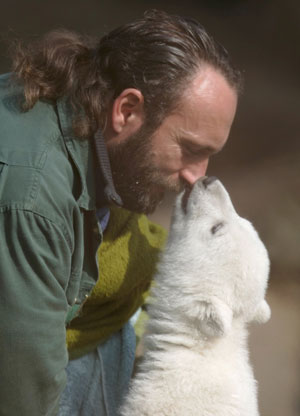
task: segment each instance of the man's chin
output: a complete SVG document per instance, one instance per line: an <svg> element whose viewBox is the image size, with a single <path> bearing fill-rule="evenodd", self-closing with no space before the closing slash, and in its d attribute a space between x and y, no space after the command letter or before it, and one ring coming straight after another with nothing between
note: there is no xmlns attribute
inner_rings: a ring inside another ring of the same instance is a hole
<svg viewBox="0 0 300 416"><path fill-rule="evenodd" d="M143 213L147 215L153 214L158 207L162 204L163 198L161 200L157 201L156 202L156 203L151 205L144 210Z"/></svg>
<svg viewBox="0 0 300 416"><path fill-rule="evenodd" d="M161 186L157 187L157 185L153 191L152 190L152 195L150 196L149 201L147 212L144 213L148 214L152 214L162 202L165 196L166 191L164 187Z"/></svg>
<svg viewBox="0 0 300 416"><path fill-rule="evenodd" d="M123 208L127 209L127 210L142 214L152 214L156 209L162 202L164 198L165 194L165 189L161 187L155 187L155 190L153 189L145 195L145 194L136 195L136 199L132 197L128 198L128 194L126 195L120 195L122 199L123 203Z"/></svg>

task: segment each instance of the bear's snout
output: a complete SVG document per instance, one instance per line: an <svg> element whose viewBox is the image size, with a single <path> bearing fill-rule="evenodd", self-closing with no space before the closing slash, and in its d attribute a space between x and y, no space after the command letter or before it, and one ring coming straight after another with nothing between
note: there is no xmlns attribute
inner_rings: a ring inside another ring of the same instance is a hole
<svg viewBox="0 0 300 416"><path fill-rule="evenodd" d="M211 177L204 177L202 181L202 182L206 189L211 183L212 183L218 179L218 178L214 176L209 176Z"/></svg>
<svg viewBox="0 0 300 416"><path fill-rule="evenodd" d="M203 189L201 190L206 190L211 184L217 180L218 180L218 178L214 176L206 177L208 176L204 176L199 179L196 182L193 186L187 186L181 200L181 208L186 215L187 211L187 206L189 198L192 192L194 193L198 193L199 187ZM193 192L194 188L196 190Z"/></svg>
<svg viewBox="0 0 300 416"><path fill-rule="evenodd" d="M183 212L186 214L187 202L192 190L192 187L186 187L186 188L181 201L182 207Z"/></svg>

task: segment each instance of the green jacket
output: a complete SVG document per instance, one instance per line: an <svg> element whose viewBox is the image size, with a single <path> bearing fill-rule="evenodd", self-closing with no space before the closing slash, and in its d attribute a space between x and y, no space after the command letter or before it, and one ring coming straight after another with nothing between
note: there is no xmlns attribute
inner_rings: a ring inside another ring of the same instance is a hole
<svg viewBox="0 0 300 416"><path fill-rule="evenodd" d="M75 302L79 304L89 295L98 277L96 251L103 237L95 215L96 202L94 160L94 153L90 141L78 141L72 136L70 124L71 116L63 100L55 106L40 101L28 112L21 112L22 90L11 83L9 74L0 78L0 292L0 416L29 416L56 415L60 396L65 384L65 369L68 359L66 344L65 320L68 310Z"/></svg>

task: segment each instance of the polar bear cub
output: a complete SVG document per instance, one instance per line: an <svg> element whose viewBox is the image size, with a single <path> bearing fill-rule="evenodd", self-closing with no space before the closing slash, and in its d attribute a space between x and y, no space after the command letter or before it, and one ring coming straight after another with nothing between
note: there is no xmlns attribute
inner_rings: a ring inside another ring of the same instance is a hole
<svg viewBox="0 0 300 416"><path fill-rule="evenodd" d="M168 242L158 267L149 312L149 319L144 340L145 353L137 374L131 383L130 390L121 410L122 416L258 416L258 411L255 382L248 357L247 340L247 324L252 321L265 322L270 318L270 308L264 299L269 271L269 262L267 252L252 225L236 213L227 192L219 180L213 177L205 177L196 182L190 194L186 193L178 196L175 205Z"/></svg>

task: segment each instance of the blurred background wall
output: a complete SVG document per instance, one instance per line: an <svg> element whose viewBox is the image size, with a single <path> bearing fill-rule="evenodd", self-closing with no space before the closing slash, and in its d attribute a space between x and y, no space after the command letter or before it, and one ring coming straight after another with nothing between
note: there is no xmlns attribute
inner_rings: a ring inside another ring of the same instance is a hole
<svg viewBox="0 0 300 416"><path fill-rule="evenodd" d="M38 0L11 0L1 2L0 25L0 72L9 71L10 67L7 44L13 38L29 39L56 27L64 27L93 35L100 36L114 27L138 17L147 9L156 8L197 18L229 51L235 64L243 71L245 79L245 91L240 100L239 108L230 139L223 152L211 160L208 173L218 176L228 188L238 212L254 222L269 251L272 264L270 285L268 298L273 314L269 324L251 328L251 355L259 385L259 391L261 414L265 416L300 416L300 301L300 140L299 136L300 124L300 0L226 0L159 0L59 0L46 1ZM165 201L152 218L168 227L173 195L168 195Z"/></svg>

